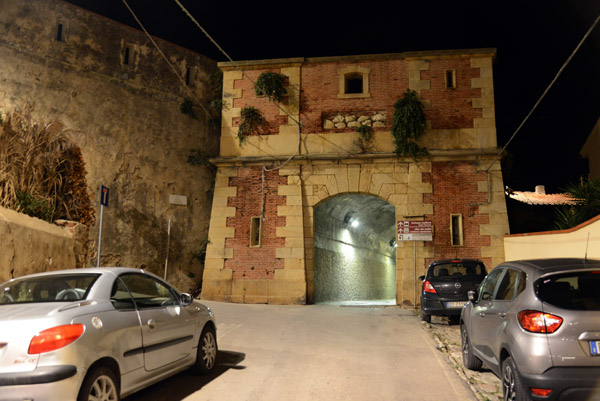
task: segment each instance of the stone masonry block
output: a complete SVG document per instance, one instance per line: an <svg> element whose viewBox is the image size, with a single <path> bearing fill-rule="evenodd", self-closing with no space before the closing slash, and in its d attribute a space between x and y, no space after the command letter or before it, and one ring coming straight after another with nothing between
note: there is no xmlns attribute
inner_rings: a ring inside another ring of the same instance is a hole
<svg viewBox="0 0 600 401"><path fill-rule="evenodd" d="M285 226L287 227L276 227L276 237L286 237L299 238L303 238L304 234L304 228L301 226L293 227L289 227Z"/></svg>
<svg viewBox="0 0 600 401"><path fill-rule="evenodd" d="M284 205L281 205L277 206L277 215L280 216L302 216L303 213L302 206L294 205L295 206Z"/></svg>
<svg viewBox="0 0 600 401"><path fill-rule="evenodd" d="M291 258L302 258L304 255L304 249L302 248L276 248L276 258L280 258L284 259Z"/></svg>
<svg viewBox="0 0 600 401"><path fill-rule="evenodd" d="M278 188L278 195L283 196L301 196L302 192L301 187L300 185L279 185Z"/></svg>
<svg viewBox="0 0 600 401"><path fill-rule="evenodd" d="M235 227L212 227L212 224L209 230L209 238L231 238L235 236Z"/></svg>
<svg viewBox="0 0 600 401"><path fill-rule="evenodd" d="M237 188L235 187L218 187L214 189L214 199L215 201L219 200L223 200L229 197L235 197L237 194Z"/></svg>
<svg viewBox="0 0 600 401"><path fill-rule="evenodd" d="M300 173L300 166L287 166L280 168L278 171L280 176L298 176Z"/></svg>
<svg viewBox="0 0 600 401"><path fill-rule="evenodd" d="M304 237L300 238L296 237L286 237L285 240L285 247L288 248L301 248L305 246L305 242L306 242Z"/></svg>
<svg viewBox="0 0 600 401"><path fill-rule="evenodd" d="M291 206L302 206L303 204L301 195L288 195L286 198L286 205Z"/></svg>
<svg viewBox="0 0 600 401"><path fill-rule="evenodd" d="M295 269L300 269L304 270L304 259L296 258L290 258L284 260L284 270Z"/></svg>
<svg viewBox="0 0 600 401"><path fill-rule="evenodd" d="M276 269L275 272L274 280L277 281L299 282L304 283L305 281L305 274L303 269Z"/></svg>

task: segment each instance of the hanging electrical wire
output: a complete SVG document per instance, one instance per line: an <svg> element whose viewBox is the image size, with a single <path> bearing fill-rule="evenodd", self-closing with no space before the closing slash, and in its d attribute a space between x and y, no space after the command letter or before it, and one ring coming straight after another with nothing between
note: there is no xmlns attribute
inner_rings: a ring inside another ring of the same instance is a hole
<svg viewBox="0 0 600 401"><path fill-rule="evenodd" d="M500 158L502 154L529 118L557 80L571 60L585 41L596 26L600 20L600 14L598 16L592 25L585 34L571 54L564 63L546 89L534 105L530 112L526 116L499 153L497 157L485 171L487 173L492 167Z"/></svg>
<svg viewBox="0 0 600 401"><path fill-rule="evenodd" d="M160 48L154 39L146 29L130 6L129 5L126 0L122 0L122 1L142 30L146 35L162 57L173 71L183 85L184 88L197 100L198 104L203 110L209 118L212 117L211 113L205 108L201 100L197 96L195 92L190 89L184 79L179 73L175 67L168 59L164 53Z"/></svg>
<svg viewBox="0 0 600 401"><path fill-rule="evenodd" d="M268 172L280 169L293 159L300 152L301 138L301 122L276 102L273 103L293 121L297 124L298 134L298 141L296 151L284 162L272 168L268 168L264 165L262 166L261 179L261 220L264 220L265 202L265 172ZM234 65L251 84L255 86L256 82L250 77L246 73L239 64L234 61L229 55L211 36L181 3L179 0L174 0L175 2L190 19L231 63Z"/></svg>

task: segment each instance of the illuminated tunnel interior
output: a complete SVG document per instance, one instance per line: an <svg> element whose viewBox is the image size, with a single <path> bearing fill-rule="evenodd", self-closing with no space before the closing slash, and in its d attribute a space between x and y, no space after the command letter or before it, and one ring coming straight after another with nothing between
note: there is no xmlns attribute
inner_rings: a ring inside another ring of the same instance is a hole
<svg viewBox="0 0 600 401"><path fill-rule="evenodd" d="M396 251L395 208L388 203L374 196L355 194L346 194L329 199L314 208L314 265L315 303L352 304L396 304Z"/></svg>

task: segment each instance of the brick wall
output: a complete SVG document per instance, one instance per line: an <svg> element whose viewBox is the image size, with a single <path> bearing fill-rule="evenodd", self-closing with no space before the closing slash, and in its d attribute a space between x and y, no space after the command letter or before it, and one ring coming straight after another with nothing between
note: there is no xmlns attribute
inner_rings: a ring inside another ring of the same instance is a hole
<svg viewBox="0 0 600 401"><path fill-rule="evenodd" d="M286 217L277 215L277 207L286 204L286 197L278 195L278 185L287 185L288 178L279 175L278 171L265 171L265 183L264 187L265 201L265 218L263 223L261 243L260 247L249 247L251 217L261 216L261 167L252 167L250 168L240 168L237 177L230 177L229 186L237 187L237 196L229 198L227 206L236 208L235 217L227 217L227 227L235 227L235 237L226 239L225 246L234 249L233 258L225 260L225 268L232 269L233 279L273 279L275 269L282 269L284 265L283 260L276 258L276 249L284 247L285 243L285 238L276 237L276 228L286 226Z"/></svg>
<svg viewBox="0 0 600 401"><path fill-rule="evenodd" d="M472 99L481 97L481 88L472 88L472 78L480 78L480 69L471 67L470 59L465 58L451 59L433 60L429 62L429 70L421 71L421 79L430 81L430 90L421 90L421 99L429 102L430 106L426 111L427 117L431 122L431 129L447 129L474 128L473 119L482 117L482 109L473 107ZM445 76L446 70L456 70L456 88L447 90Z"/></svg>
<svg viewBox="0 0 600 401"><path fill-rule="evenodd" d="M469 162L432 162L432 173L424 174L423 180L432 182L433 193L424 195L424 203L432 203L434 207L434 214L430 217L433 221L435 229L433 241L434 257L427 260L427 264L436 259L454 258L459 257L482 259L482 247L490 246L490 235L481 235L481 226L490 223L489 214L480 212L477 205L470 206L468 205L486 201L487 193L478 191L478 183L488 180L484 172L477 172L477 165ZM463 246L452 246L450 230L450 214L461 214L463 219ZM486 265L490 266L492 258L483 258Z"/></svg>
<svg viewBox="0 0 600 401"><path fill-rule="evenodd" d="M337 113L373 111L386 111L389 126L393 112L393 105L402 95L408 87L407 65L405 60L388 60L384 61L373 61L326 63L309 63L302 66L301 116L305 133L317 133L323 131L321 117L323 113ZM369 69L369 89L370 97L362 98L338 98L339 88L339 79L338 70L352 66L361 67Z"/></svg>

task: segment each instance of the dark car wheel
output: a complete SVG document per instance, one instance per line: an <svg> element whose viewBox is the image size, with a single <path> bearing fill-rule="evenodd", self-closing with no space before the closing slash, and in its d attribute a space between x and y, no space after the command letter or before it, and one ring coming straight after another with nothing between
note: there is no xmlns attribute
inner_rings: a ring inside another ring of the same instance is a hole
<svg viewBox="0 0 600 401"><path fill-rule="evenodd" d="M215 331L210 327L206 326L203 330L199 341L197 353L197 358L194 367L195 370L203 374L209 374L214 368L216 364L217 352L217 343Z"/></svg>
<svg viewBox="0 0 600 401"><path fill-rule="evenodd" d="M77 401L93 401L97 400L110 401L119 401L119 388L118 388L116 376L113 371L105 367L98 367L91 370L87 375L82 385L78 396Z"/></svg>
<svg viewBox="0 0 600 401"><path fill-rule="evenodd" d="M506 401L530 401L530 397L528 395L526 390L523 386L518 371L512 357L507 357L502 364L503 399Z"/></svg>
<svg viewBox="0 0 600 401"><path fill-rule="evenodd" d="M423 311L421 311L421 320L425 322L430 323L431 321L431 315L427 314Z"/></svg>
<svg viewBox="0 0 600 401"><path fill-rule="evenodd" d="M465 325L461 325L462 352L463 363L466 368L472 370L477 370L481 369L482 365L482 361L476 357L473 353L472 346L470 342L467 330Z"/></svg>

